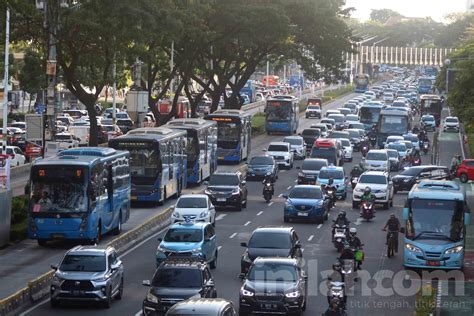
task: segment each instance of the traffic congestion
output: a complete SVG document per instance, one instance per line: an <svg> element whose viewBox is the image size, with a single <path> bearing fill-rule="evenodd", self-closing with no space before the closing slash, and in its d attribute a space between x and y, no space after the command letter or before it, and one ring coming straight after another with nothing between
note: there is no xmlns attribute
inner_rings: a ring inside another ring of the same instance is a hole
<svg viewBox="0 0 474 316"><path fill-rule="evenodd" d="M398 307L385 313L403 313L411 311L416 297L398 292L389 299L377 290L368 295L363 291L369 276L378 283L387 277L394 288L395 280L377 273L389 270L396 272L430 269L463 269L464 226L471 222L464 190L455 179L465 182L473 177L469 164L454 152L451 166L437 166L434 133L459 133L459 119L441 113L446 107L442 96L418 94L420 74L407 69L373 85L362 82L357 85L358 94L350 93L331 103L323 103L321 98L308 96L306 110L301 117L296 109L299 100L291 95L281 94L266 98L266 134L251 138L251 116L243 111L222 109L200 118L177 118L162 127L141 127L110 139L107 147L79 147L62 150L57 156L33 161L27 189L32 201L29 216L28 236L44 248L62 239L81 243L66 252L53 268L49 299L29 310L28 315L54 315L96 313L90 306L100 305L111 310L99 310L97 314L158 315L246 315L257 314L310 315L364 315L364 305L384 310L394 304ZM157 203L173 205L169 226L119 256L116 249L104 245L103 236L122 233L122 228L137 205L155 208ZM409 273L401 281L411 283Z"/></svg>

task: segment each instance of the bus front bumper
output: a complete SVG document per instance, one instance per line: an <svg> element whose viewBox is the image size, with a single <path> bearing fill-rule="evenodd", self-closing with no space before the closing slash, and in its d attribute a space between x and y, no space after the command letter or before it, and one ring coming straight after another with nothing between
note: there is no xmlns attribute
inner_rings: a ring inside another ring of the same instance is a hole
<svg viewBox="0 0 474 316"><path fill-rule="evenodd" d="M438 257L428 257L423 253L413 252L408 249L404 246L404 266L411 268L434 269L443 269L447 270L456 269L462 269L464 262L464 252L449 254L444 254Z"/></svg>

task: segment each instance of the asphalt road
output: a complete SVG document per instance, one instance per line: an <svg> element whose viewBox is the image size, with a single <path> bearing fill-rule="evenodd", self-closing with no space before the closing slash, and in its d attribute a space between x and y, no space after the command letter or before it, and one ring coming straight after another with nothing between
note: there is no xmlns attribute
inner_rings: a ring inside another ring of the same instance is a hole
<svg viewBox="0 0 474 316"><path fill-rule="evenodd" d="M218 268L213 270L218 296L232 300L238 305L240 258L244 249L240 247L240 243L248 240L255 228L265 225L290 225L295 227L302 243L304 257L309 277L309 290L308 307L304 315L321 315L327 308L326 297L318 289L323 280L321 272L330 269L338 254L331 242L331 234L330 221L320 225L301 223L283 224L283 210L284 200L278 196L288 191L295 183L298 171L294 167L292 170L282 171L275 187L275 198L267 205L261 196L261 184L257 182L248 182L249 196L248 207L241 212L220 211L216 227L219 246ZM400 219L403 204L406 198L406 193L400 193L395 196L393 208L389 211L379 210L372 222L362 222L359 218L359 212L351 208L351 193L345 201L339 201L331 213L330 220L334 218L340 210L346 210L349 218L359 230L358 234L365 246L365 260L363 267L362 281L355 286L353 295L348 299L348 315L409 315L413 310L415 302L413 287L402 266L401 253L390 259L386 258L385 235L381 230L390 213L394 212ZM86 313L93 315L140 315L142 302L148 289L141 285L142 280L151 278L155 267L154 255L157 245L157 235L122 256L125 269L125 291L123 299L115 302L109 310L101 309L94 306L69 306L52 310L46 300L27 311L26 315L82 315ZM253 139L253 155L260 154L270 141L281 140L282 136L270 136L262 135ZM350 95L324 107L325 110L338 107L355 95ZM355 153L353 163L347 163L343 166L348 174L353 165L360 161L360 153ZM301 129L316 121L301 119ZM397 288L392 293L392 281ZM236 166L225 166L225 170ZM296 162L295 167L302 163ZM428 162L430 157L425 157Z"/></svg>

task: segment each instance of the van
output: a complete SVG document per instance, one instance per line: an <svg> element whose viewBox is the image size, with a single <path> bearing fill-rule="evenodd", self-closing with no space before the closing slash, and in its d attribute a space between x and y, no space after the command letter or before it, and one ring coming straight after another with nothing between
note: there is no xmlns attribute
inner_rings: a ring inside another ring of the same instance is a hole
<svg viewBox="0 0 474 316"><path fill-rule="evenodd" d="M328 139L320 138L315 141L311 150L310 158L316 158L327 159L329 164L336 166L343 166L344 162L343 155L343 149L341 144L338 140L334 139Z"/></svg>

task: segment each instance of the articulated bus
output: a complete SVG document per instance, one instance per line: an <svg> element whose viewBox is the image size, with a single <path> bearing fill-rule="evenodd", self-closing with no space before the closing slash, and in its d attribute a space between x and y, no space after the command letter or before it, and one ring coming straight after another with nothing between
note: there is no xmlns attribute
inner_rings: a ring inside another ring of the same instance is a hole
<svg viewBox="0 0 474 316"><path fill-rule="evenodd" d="M388 136L397 135L401 136L408 133L411 129L411 119L410 114L402 109L392 109L388 108L384 109L380 112L379 121L377 127L377 143L381 149L384 147L386 140Z"/></svg>
<svg viewBox="0 0 474 316"><path fill-rule="evenodd" d="M358 74L354 79L355 85L354 92L359 93L363 93L367 91L369 86L370 78L368 74Z"/></svg>
<svg viewBox="0 0 474 316"><path fill-rule="evenodd" d="M45 159L37 159L32 164L28 189L30 196L28 219L28 237L37 240L40 246L46 245L47 241L59 239L64 240L86 240L98 242L103 234L110 232L117 234L121 232L122 224L128 220L130 212L130 193L131 189L130 174L129 153L125 151L119 151L109 148L84 147L62 151L58 156Z"/></svg>
<svg viewBox="0 0 474 316"><path fill-rule="evenodd" d="M441 119L442 104L441 99L438 95L421 95L420 98L420 116L428 114L434 116L436 122L436 126L439 127Z"/></svg>
<svg viewBox="0 0 474 316"><path fill-rule="evenodd" d="M268 136L272 133L282 133L290 135L297 132L299 121L299 110L298 99L292 96L287 96L276 96L267 100L265 109L266 117L266 123L265 125Z"/></svg>
<svg viewBox="0 0 474 316"><path fill-rule="evenodd" d="M186 130L187 134L187 145L186 149L187 157L187 183L198 184L212 175L217 168L217 124L215 121L211 121L198 118L189 118L185 119L176 119L169 122L165 127L176 129Z"/></svg>
<svg viewBox="0 0 474 316"><path fill-rule="evenodd" d="M132 185L131 200L134 201L162 202L174 195L179 196L182 190L187 184L187 179L186 170L187 166L186 149L186 131L169 129L164 127L151 127L147 128L138 128L131 131L125 135L109 140L109 147L122 150L130 151L131 179Z"/></svg>
<svg viewBox="0 0 474 316"><path fill-rule="evenodd" d="M409 193L403 213L403 218L406 222L406 229L404 241L404 266L414 268L457 269L463 269L466 229L466 225L470 225L470 212L466 199L465 189L457 183L452 181L426 180L415 185Z"/></svg>
<svg viewBox="0 0 474 316"><path fill-rule="evenodd" d="M217 156L218 162L239 162L249 157L251 148L251 115L239 110L218 110L205 117L206 120L217 121Z"/></svg>

